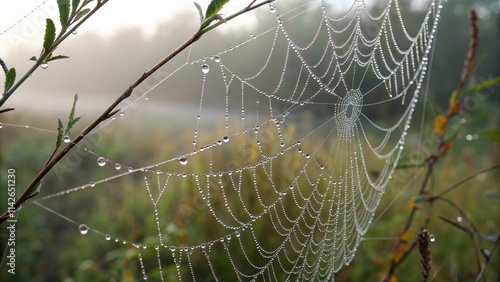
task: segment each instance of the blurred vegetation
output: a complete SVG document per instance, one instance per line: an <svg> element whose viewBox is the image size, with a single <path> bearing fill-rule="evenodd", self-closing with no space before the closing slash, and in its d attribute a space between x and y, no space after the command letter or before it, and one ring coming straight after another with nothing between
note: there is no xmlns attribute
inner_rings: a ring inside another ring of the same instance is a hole
<svg viewBox="0 0 500 282"><path fill-rule="evenodd" d="M140 270L137 257L138 251L133 246L104 241L103 234L90 233L86 236L79 236L76 226L32 205L23 209L19 216L17 230L16 266L19 271L15 277L9 276L2 265L0 275L1 281L135 281ZM435 149L431 121L448 102L449 95L456 86L467 51L468 39L468 24L466 13L471 6L488 8L494 6L494 2L457 0L446 4L437 36L430 80L429 99L416 114L403 157L410 159L416 154L426 154ZM142 225L155 225L149 200L144 195L144 180L139 176L132 181L113 180L103 184L107 189L100 189L98 196L87 191L49 200L48 206L70 218L84 218L89 226L105 226L109 222L114 222L106 232L120 236L125 234L128 241L156 243L157 238L148 238L142 231ZM372 281L380 279L385 274L393 248L409 212L408 202L415 196L423 177L422 167L397 171L379 206L378 219L372 224L351 265L343 269L336 277L337 281ZM441 191L480 169L499 163L499 145L479 137L481 131L498 127L500 120L498 86L468 93L463 114L467 121L452 148L436 167L430 185L434 192ZM433 264L431 277L436 281L471 281L477 276L476 253L470 238L467 234L442 221L439 217L455 220L459 217L456 210L443 203L434 204L430 224L425 227L437 238L430 247ZM178 151L184 151L183 145L165 144L175 130L149 128L139 122L116 130L127 131L127 135L107 135L100 149L107 152L107 158L134 166L139 160L154 159L158 154L176 156ZM0 159L1 166L17 167L18 187L25 187L46 160L53 148L54 134L24 131L20 128L2 127ZM448 198L463 210L481 233L498 236L500 228L499 182L500 176L498 170L479 176L451 193ZM182 209L182 203L191 202L198 194L188 187L180 187L176 194L166 195L159 211L165 222L170 222L163 231L164 237L174 244L181 244L217 234L211 214ZM498 7L496 13L490 10L489 18L480 21L480 42L477 54L481 57L470 85L499 75L500 33ZM95 169L95 158L86 154L78 164L78 173L65 174L61 181L54 172L44 184L43 194L58 191L63 187L75 187L90 179L101 179L105 173ZM419 259L415 251L397 270L398 281L415 281L421 279ZM500 253L497 249L486 272L487 281L500 281ZM171 258L162 255L163 272L166 281L176 281L177 274ZM4 123L24 124L26 120L25 113L15 113L1 118ZM157 266L156 252L146 251L142 253L145 265ZM210 271L205 263L196 263L201 257L194 257L193 264L200 278ZM223 273L230 273L232 268L228 261L221 259L216 267ZM226 150L217 155L222 161L234 159L234 150ZM180 140L179 144L191 142L187 132L174 137ZM263 225L254 227L264 234L272 233L272 227ZM199 159L199 163L189 163L193 167L204 167L208 160ZM148 275L155 277L156 267L148 267ZM278 169L276 178L288 177L284 171ZM293 159L282 158L283 165L293 164ZM427 118L422 125L418 122L425 111ZM490 248L492 243L481 242L481 247ZM220 137L222 130L218 128L213 137ZM50 116L39 117L55 124ZM382 118L387 118L388 113L377 113ZM196 218L186 225L188 218Z"/></svg>

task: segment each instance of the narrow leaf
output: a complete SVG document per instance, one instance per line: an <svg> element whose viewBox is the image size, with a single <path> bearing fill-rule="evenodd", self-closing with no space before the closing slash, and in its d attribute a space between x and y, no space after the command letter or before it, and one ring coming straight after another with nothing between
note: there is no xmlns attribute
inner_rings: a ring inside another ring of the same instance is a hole
<svg viewBox="0 0 500 282"><path fill-rule="evenodd" d="M200 3L194 2L194 4L197 9L199 13L200 21L200 23L203 22L204 18L203 12L201 6L198 4Z"/></svg>
<svg viewBox="0 0 500 282"><path fill-rule="evenodd" d="M6 64L5 63L1 58L0 60L0 64L2 68L4 71L4 73L7 73L9 70Z"/></svg>
<svg viewBox="0 0 500 282"><path fill-rule="evenodd" d="M212 0L207 9L205 16L205 18L208 18L218 13L218 11L230 0Z"/></svg>
<svg viewBox="0 0 500 282"><path fill-rule="evenodd" d="M48 62L56 60L69 58L68 56L62 55L55 55L57 56L52 56L48 59L45 60L45 62Z"/></svg>
<svg viewBox="0 0 500 282"><path fill-rule="evenodd" d="M75 124L79 121L81 117L77 117L72 120L71 121L69 124L69 127L72 128L74 124Z"/></svg>
<svg viewBox="0 0 500 282"><path fill-rule="evenodd" d="M417 195L414 199L414 204L419 204L425 202L427 199L428 198L424 195Z"/></svg>
<svg viewBox="0 0 500 282"><path fill-rule="evenodd" d="M4 84L5 88L4 89L6 93L13 85L14 85L16 77L16 73L15 68L11 68L6 74L5 85Z"/></svg>
<svg viewBox="0 0 500 282"><path fill-rule="evenodd" d="M67 125L65 130L64 131L65 136L68 133L73 125L77 122L79 118L76 119L76 122L74 116L75 111L76 103L78 99L78 95L76 94L75 94L73 103L71 111L69 116Z"/></svg>
<svg viewBox="0 0 500 282"><path fill-rule="evenodd" d="M494 129L485 131L479 133L479 136L482 138L487 139L494 142L500 142L500 128L496 128L498 129Z"/></svg>
<svg viewBox="0 0 500 282"><path fill-rule="evenodd" d="M28 60L35 61L37 60L37 57L36 56L33 56Z"/></svg>
<svg viewBox="0 0 500 282"><path fill-rule="evenodd" d="M35 187L33 187L31 191L29 193L27 199L29 199L39 194L41 190L42 184L42 180L39 180L41 181L37 183Z"/></svg>
<svg viewBox="0 0 500 282"><path fill-rule="evenodd" d="M451 95L449 100L449 104L451 105L455 103L458 100L459 92L455 90Z"/></svg>
<svg viewBox="0 0 500 282"><path fill-rule="evenodd" d="M79 5L80 0L72 0L72 8L71 17L73 17L76 12L77 9Z"/></svg>
<svg viewBox="0 0 500 282"><path fill-rule="evenodd" d="M0 112L0 114L15 110L15 108L4 108L6 109L1 109Z"/></svg>
<svg viewBox="0 0 500 282"><path fill-rule="evenodd" d="M43 47L45 51L48 51L52 45L55 39L56 34L55 33L56 31L54 23L51 19L47 18L46 23L46 28L45 32L44 39Z"/></svg>
<svg viewBox="0 0 500 282"><path fill-rule="evenodd" d="M81 10L76 16L74 20L74 22L78 21L81 18L90 12L90 9L88 8Z"/></svg>
<svg viewBox="0 0 500 282"><path fill-rule="evenodd" d="M60 146L62 143L62 141L64 133L64 128L61 120L59 118L58 120L58 130L57 128L58 133L56 143L56 148L60 147Z"/></svg>
<svg viewBox="0 0 500 282"><path fill-rule="evenodd" d="M500 77L496 77L480 82L466 90L468 91L466 92L473 92L484 89L484 88L488 88L497 84L500 84Z"/></svg>
<svg viewBox="0 0 500 282"><path fill-rule="evenodd" d="M59 11L60 22L62 27L65 27L68 21L70 14L70 0L57 0Z"/></svg>

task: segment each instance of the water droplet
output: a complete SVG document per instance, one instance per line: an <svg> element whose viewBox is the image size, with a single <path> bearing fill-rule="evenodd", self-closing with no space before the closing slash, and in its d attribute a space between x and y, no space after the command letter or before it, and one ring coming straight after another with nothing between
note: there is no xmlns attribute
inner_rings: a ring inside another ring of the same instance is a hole
<svg viewBox="0 0 500 282"><path fill-rule="evenodd" d="M119 114L122 118L125 114L125 112L124 111L120 111Z"/></svg>
<svg viewBox="0 0 500 282"><path fill-rule="evenodd" d="M457 222L462 222L463 220L464 219L460 216L457 217Z"/></svg>
<svg viewBox="0 0 500 282"><path fill-rule="evenodd" d="M272 3L269 3L269 11L274 14L275 12L276 14L276 8L274 4L275 3L270 2Z"/></svg>
<svg viewBox="0 0 500 282"><path fill-rule="evenodd" d="M202 72L205 74L206 74L210 71L210 67L206 64L203 64L201 67Z"/></svg>
<svg viewBox="0 0 500 282"><path fill-rule="evenodd" d="M80 233L80 234L84 235L88 233L89 229L89 227L85 224L80 224L78 228Z"/></svg>
<svg viewBox="0 0 500 282"><path fill-rule="evenodd" d="M179 161L181 165L185 165L189 162L188 161L186 157L183 157L179 158Z"/></svg>
<svg viewBox="0 0 500 282"><path fill-rule="evenodd" d="M216 63L220 63L221 59L219 56L215 56L214 59L214 60Z"/></svg>
<svg viewBox="0 0 500 282"><path fill-rule="evenodd" d="M115 165L115 169L118 170L122 169L121 168L121 164L117 163Z"/></svg>
<svg viewBox="0 0 500 282"><path fill-rule="evenodd" d="M96 186L95 181L94 183L93 181L89 183L89 186L92 188Z"/></svg>
<svg viewBox="0 0 500 282"><path fill-rule="evenodd" d="M435 242L436 240L435 236L432 234L430 234L429 237L430 242Z"/></svg>
<svg viewBox="0 0 500 282"><path fill-rule="evenodd" d="M107 234L105 236L105 240L108 241L112 240L111 239L111 235Z"/></svg>
<svg viewBox="0 0 500 282"><path fill-rule="evenodd" d="M76 35L78 33L77 30L75 30L71 32L73 33L71 34Z"/></svg>
<svg viewBox="0 0 500 282"><path fill-rule="evenodd" d="M66 135L66 136L63 137L63 142L68 143L71 141L70 137Z"/></svg>
<svg viewBox="0 0 500 282"><path fill-rule="evenodd" d="M0 125L0 129L3 128L3 124L1 122Z"/></svg>
<svg viewBox="0 0 500 282"><path fill-rule="evenodd" d="M133 170L132 166L131 168L130 166L128 169L128 172L132 172Z"/></svg>
<svg viewBox="0 0 500 282"><path fill-rule="evenodd" d="M48 67L48 63L46 62L42 62L44 63L41 63L40 67L43 69L47 69Z"/></svg>
<svg viewBox="0 0 500 282"><path fill-rule="evenodd" d="M160 246L159 245L155 245L154 249L155 248L157 250L161 249L160 248Z"/></svg>
<svg viewBox="0 0 500 282"><path fill-rule="evenodd" d="M227 143L229 140L229 136L224 136L223 139L223 141Z"/></svg>
<svg viewBox="0 0 500 282"><path fill-rule="evenodd" d="M104 157L99 157L97 160L98 165L102 167L103 166L105 166L107 161L106 160Z"/></svg>
<svg viewBox="0 0 500 282"><path fill-rule="evenodd" d="M206 247L206 243L205 245L204 243L199 246L203 249Z"/></svg>
<svg viewBox="0 0 500 282"><path fill-rule="evenodd" d="M235 234L238 239L241 235L239 231L235 231L237 232Z"/></svg>

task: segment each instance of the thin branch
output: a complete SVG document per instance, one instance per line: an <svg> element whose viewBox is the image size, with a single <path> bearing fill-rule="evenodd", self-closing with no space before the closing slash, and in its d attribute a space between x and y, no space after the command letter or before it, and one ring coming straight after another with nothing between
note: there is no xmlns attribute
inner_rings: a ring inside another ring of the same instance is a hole
<svg viewBox="0 0 500 282"><path fill-rule="evenodd" d="M487 267L491 260L491 257L494 252L498 246L500 242L500 236L498 236L490 252L490 254L486 259L486 261L477 277L475 281L478 282L481 280Z"/></svg>
<svg viewBox="0 0 500 282"><path fill-rule="evenodd" d="M466 178L465 178L449 187L438 194L429 198L430 201L432 201L443 196L448 193L460 186L471 180L475 178L480 174L488 172L500 168L500 164L498 164L491 166L491 167L480 170Z"/></svg>
<svg viewBox="0 0 500 282"><path fill-rule="evenodd" d="M63 29L54 42L49 50L44 50L31 68L7 91L4 93L0 99L0 108L4 104L17 89L21 85L22 85L29 76L44 62L48 55L49 55L75 30L80 26L87 20L105 4L110 0L105 1L99 1L95 7L72 27L72 28L65 33Z"/></svg>
<svg viewBox="0 0 500 282"><path fill-rule="evenodd" d="M49 162L42 169L23 192L17 200L13 207L15 211L28 199L31 191L48 172L79 142L102 122L110 118L119 111L115 109L121 102L129 97L135 88L160 68L167 63L185 49L200 39L202 35L222 24L222 22L220 21L205 28L201 28L195 33L185 42L173 51L153 67L144 73L120 95L100 116L85 129ZM274 0L268 0L249 7L247 7L224 19L226 22L240 15L253 10ZM10 214L7 209L0 217L0 224L7 220Z"/></svg>

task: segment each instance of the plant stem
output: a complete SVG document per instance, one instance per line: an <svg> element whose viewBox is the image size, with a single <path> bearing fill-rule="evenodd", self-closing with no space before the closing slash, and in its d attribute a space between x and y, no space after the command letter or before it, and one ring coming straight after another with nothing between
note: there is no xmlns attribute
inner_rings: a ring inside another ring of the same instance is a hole
<svg viewBox="0 0 500 282"><path fill-rule="evenodd" d="M44 50L37 59L34 65L13 85L9 90L4 93L0 99L0 107L4 106L3 105L17 89L17 88L23 84L28 77L30 77L33 72L44 62L48 55L52 53L70 34L80 26L87 20L105 4L110 0L106 0L108 1L103 1L98 3L95 7L68 31L64 34L64 27L63 29L57 38L53 43L49 50Z"/></svg>
<svg viewBox="0 0 500 282"><path fill-rule="evenodd" d="M224 23L220 21L205 28L201 28L186 41L150 69L146 71L132 84L95 120L50 161L46 164L19 197L13 207L16 211L29 197L31 191L40 181L69 151L102 122L111 117L119 111L119 109L115 109L121 102L129 97L135 88L160 68L167 63L185 49L200 39L202 35ZM249 7L248 6L225 19L226 22L240 15L253 10L265 4L272 2L274 0L268 0ZM10 216L9 209L0 216L0 224L7 220ZM73 29L68 32L71 33Z"/></svg>
<svg viewBox="0 0 500 282"><path fill-rule="evenodd" d="M407 248L398 261L394 256L391 260L391 264L388 272L386 277L383 281L390 281L390 278L394 273L397 267L404 259L407 255L415 246L415 242L413 242L411 246ZM428 160L428 165L426 174L420 188L418 195L424 195L427 184L433 171L434 165L437 161L438 157L432 156ZM410 228L418 208L414 206L411 211L404 228L402 234L405 234ZM397 249L404 243L401 239L397 244L395 249Z"/></svg>

